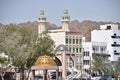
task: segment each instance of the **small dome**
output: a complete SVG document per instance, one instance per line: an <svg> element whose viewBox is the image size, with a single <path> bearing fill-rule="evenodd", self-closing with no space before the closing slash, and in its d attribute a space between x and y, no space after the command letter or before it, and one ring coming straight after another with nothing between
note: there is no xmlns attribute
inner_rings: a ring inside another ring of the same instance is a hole
<svg viewBox="0 0 120 80"><path fill-rule="evenodd" d="M44 10L41 10L40 13L40 15L44 15Z"/></svg>
<svg viewBox="0 0 120 80"><path fill-rule="evenodd" d="M64 11L64 14L68 14L68 10L66 8Z"/></svg>
<svg viewBox="0 0 120 80"><path fill-rule="evenodd" d="M54 58L49 57L51 56L43 55L45 56L40 56L37 60L35 64L35 66L57 66L53 59Z"/></svg>
<svg viewBox="0 0 120 80"><path fill-rule="evenodd" d="M64 45L62 44L56 47L56 51L68 51L68 48Z"/></svg>

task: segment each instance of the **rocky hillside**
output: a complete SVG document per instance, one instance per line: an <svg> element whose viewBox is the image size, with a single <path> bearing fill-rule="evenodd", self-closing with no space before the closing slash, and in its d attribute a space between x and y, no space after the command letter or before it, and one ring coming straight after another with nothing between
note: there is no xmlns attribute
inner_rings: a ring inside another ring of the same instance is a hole
<svg viewBox="0 0 120 80"><path fill-rule="evenodd" d="M92 30L96 30L97 29L98 30L100 25L106 24L110 23L117 24L119 25L119 29L120 29L120 23L108 22L98 22L89 20L85 20L81 22L77 21L79 20L73 20L75 21L71 21L70 26L70 30L73 32L82 32L83 36L84 36L86 37L86 41L91 41L91 32ZM15 25L19 26L23 26L31 28L36 34L37 32L38 26L37 28L38 24L37 21L31 22L30 21L25 23L15 24ZM53 29L57 29L62 27L58 27L57 25L49 23L48 21L46 25L47 26L47 30ZM2 31L2 29L6 26L8 25L6 25L0 24L0 31Z"/></svg>
<svg viewBox="0 0 120 80"><path fill-rule="evenodd" d="M110 23L117 24L119 25L119 30L120 28L120 23L106 22L99 22L87 20L85 20L81 22L77 21L79 20L75 20L71 22L70 25L70 30L73 31L82 32L83 36L87 37L86 38L86 41L91 41L91 31L95 30L99 30L100 29L99 26L102 25Z"/></svg>

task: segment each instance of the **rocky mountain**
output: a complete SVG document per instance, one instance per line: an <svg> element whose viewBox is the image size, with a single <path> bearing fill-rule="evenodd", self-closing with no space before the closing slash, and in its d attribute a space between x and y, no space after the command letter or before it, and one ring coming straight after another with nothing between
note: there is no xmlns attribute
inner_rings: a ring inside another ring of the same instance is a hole
<svg viewBox="0 0 120 80"><path fill-rule="evenodd" d="M99 26L102 25L110 23L117 24L119 25L119 31L120 29L120 22L115 23L113 22L98 22L89 20L85 20L81 22L77 21L79 20L73 20L75 21L71 21L70 26L70 31L75 32L81 32L84 37L86 37L86 41L91 41L91 31L95 30L99 30L100 29ZM37 28L38 30L38 25L37 21L31 22L29 21L25 23L15 24L15 25L19 26L23 26L31 28L36 34L38 32ZM53 29L57 29L62 28L54 24L52 24L48 22L47 21L46 26L47 30ZM2 29L6 26L8 25L6 25L0 24L0 31L2 31Z"/></svg>
<svg viewBox="0 0 120 80"><path fill-rule="evenodd" d="M86 41L91 41L91 31L95 30L99 30L100 29L99 26L102 25L111 23L116 24L118 24L119 25L119 29L120 29L120 23L108 22L98 22L89 20L85 20L81 22L77 21L79 20L75 20L71 22L70 25L70 30L73 31L82 32L82 35L86 37Z"/></svg>

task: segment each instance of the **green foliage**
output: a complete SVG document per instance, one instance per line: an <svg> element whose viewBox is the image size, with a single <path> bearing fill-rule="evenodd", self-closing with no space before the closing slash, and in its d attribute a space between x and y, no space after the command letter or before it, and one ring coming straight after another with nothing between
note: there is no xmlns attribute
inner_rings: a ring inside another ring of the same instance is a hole
<svg viewBox="0 0 120 80"><path fill-rule="evenodd" d="M51 56L55 55L54 54L54 46L55 48L54 42L51 38L50 36L45 33L41 33L43 34L40 34L37 40L36 47L36 53L38 53L40 55L46 55L44 54Z"/></svg>
<svg viewBox="0 0 120 80"><path fill-rule="evenodd" d="M22 68L26 68L27 59L29 58L29 55L34 54L35 54L34 47L36 36L35 34L32 34L32 30L28 28L24 27L19 27L15 25L11 25L7 26L1 34L0 37L1 37L0 40L0 50L5 52L11 59L12 57L13 64L14 66Z"/></svg>
<svg viewBox="0 0 120 80"><path fill-rule="evenodd" d="M93 67L92 67L94 71L99 71L99 70L104 72L104 74L107 69L107 66L104 62L102 57L100 56L94 56L93 59L94 59L92 63L93 65Z"/></svg>
<svg viewBox="0 0 120 80"><path fill-rule="evenodd" d="M0 69L0 78L1 76L3 80L3 76L4 76L6 71L9 69L10 69L10 65L9 64L10 62L8 58L4 57L1 57L0 55L0 66L1 64Z"/></svg>
<svg viewBox="0 0 120 80"><path fill-rule="evenodd" d="M120 57L119 57L116 63L115 68L116 72L119 73L120 73Z"/></svg>
<svg viewBox="0 0 120 80"><path fill-rule="evenodd" d="M113 77L112 78L118 77L117 76L116 72L112 70L112 71L109 72L109 75Z"/></svg>
<svg viewBox="0 0 120 80"><path fill-rule="evenodd" d="M7 58L3 57L0 56L0 64L5 63L7 60Z"/></svg>
<svg viewBox="0 0 120 80"><path fill-rule="evenodd" d="M34 30L32 30L28 27L29 28L23 27L19 27L15 25L12 24L12 25L7 26L4 30L0 35L0 51L4 51L10 58L12 58L13 65L19 68L26 69L26 68L30 68L35 62L40 55L44 55L44 54L52 56L55 54L53 54L54 48L54 41L45 33L40 34L39 36L32 31Z"/></svg>

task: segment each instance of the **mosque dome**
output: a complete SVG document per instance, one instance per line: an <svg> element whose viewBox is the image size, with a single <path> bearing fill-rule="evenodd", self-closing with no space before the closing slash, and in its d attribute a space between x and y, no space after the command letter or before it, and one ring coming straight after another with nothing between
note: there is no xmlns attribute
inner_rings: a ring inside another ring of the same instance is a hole
<svg viewBox="0 0 120 80"><path fill-rule="evenodd" d="M68 51L68 48L64 45L62 44L56 47L56 51Z"/></svg>
<svg viewBox="0 0 120 80"><path fill-rule="evenodd" d="M52 57L45 55L44 56L40 56L37 60L35 64L35 66L44 66L42 67L49 66L57 66L55 62Z"/></svg>
<svg viewBox="0 0 120 80"><path fill-rule="evenodd" d="M68 10L66 8L64 11L64 14L68 14Z"/></svg>
<svg viewBox="0 0 120 80"><path fill-rule="evenodd" d="M44 10L41 10L40 13L40 15L44 15Z"/></svg>

